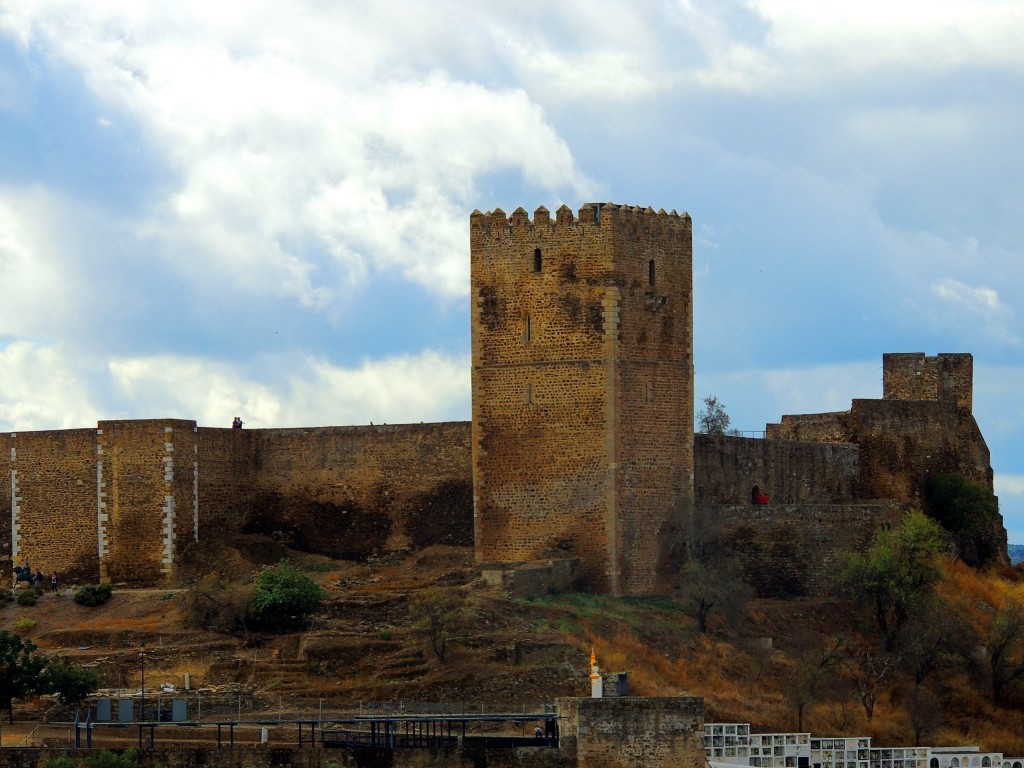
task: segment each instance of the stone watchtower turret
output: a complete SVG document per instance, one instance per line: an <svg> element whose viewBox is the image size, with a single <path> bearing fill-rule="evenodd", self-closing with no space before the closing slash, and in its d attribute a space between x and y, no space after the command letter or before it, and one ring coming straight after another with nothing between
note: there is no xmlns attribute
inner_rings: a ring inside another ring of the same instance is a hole
<svg viewBox="0 0 1024 768"><path fill-rule="evenodd" d="M553 221L545 207L538 208L532 221L521 207L509 217L501 210L471 214L473 453L475 540L477 560L507 562L579 556L588 588L615 594L651 594L671 588L674 552L693 501L692 225L689 215L597 203L583 205L577 218L563 205Z"/></svg>

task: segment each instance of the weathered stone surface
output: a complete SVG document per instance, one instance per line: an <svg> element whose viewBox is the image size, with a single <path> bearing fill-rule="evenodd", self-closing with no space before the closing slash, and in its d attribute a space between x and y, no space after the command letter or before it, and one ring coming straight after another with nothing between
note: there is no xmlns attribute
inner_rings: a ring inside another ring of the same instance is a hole
<svg viewBox="0 0 1024 768"><path fill-rule="evenodd" d="M139 586L167 582L191 543L243 531L269 534L284 543L338 557L361 558L383 551L440 544L475 547L477 562L569 561L578 557L585 587L628 595L672 590L675 558L686 518L696 503L728 523L749 579L762 594L821 594L843 549L862 547L899 509L920 504L929 474L955 471L993 488L989 452L971 412L973 360L969 354L885 354L882 399L855 400L848 412L783 416L763 440L693 434L692 226L689 216L610 204L586 204L579 211L538 209L532 222L524 209L470 215L473 422L252 430L200 428L190 420L100 421L98 428L0 434L0 520L0 564L9 569L12 560L62 574L63 583L108 580ZM512 570L521 592L543 591L575 579L575 572L561 580L547 568ZM754 485L770 497L767 508L748 504Z"/></svg>
<svg viewBox="0 0 1024 768"><path fill-rule="evenodd" d="M849 443L784 440L769 440L718 435L697 434L695 438L695 494L699 503L749 504L754 485L766 494L772 503L793 504L849 503L857 498L860 449L857 445Z"/></svg>
<svg viewBox="0 0 1024 768"><path fill-rule="evenodd" d="M704 706L702 697L623 697L594 699L588 698L558 699L556 703L560 717L560 748L566 752L575 752L577 764L589 768L702 768L705 764L703 741Z"/></svg>
<svg viewBox="0 0 1024 768"><path fill-rule="evenodd" d="M824 595L829 592L842 566L845 552L864 550L882 525L895 523L905 508L896 502L850 503L743 505L705 504L697 502L709 518L720 521L724 539L737 555L742 567L743 580L752 586L761 598L793 598Z"/></svg>
<svg viewBox="0 0 1024 768"><path fill-rule="evenodd" d="M606 204L586 204L575 220L567 209L558 211L556 223L542 213L534 223L520 210L509 221L502 210L471 216L474 470L476 551L480 561L523 561L555 556L579 556L589 588L616 593L652 593L669 588L666 560L692 502L692 232L689 218Z"/></svg>

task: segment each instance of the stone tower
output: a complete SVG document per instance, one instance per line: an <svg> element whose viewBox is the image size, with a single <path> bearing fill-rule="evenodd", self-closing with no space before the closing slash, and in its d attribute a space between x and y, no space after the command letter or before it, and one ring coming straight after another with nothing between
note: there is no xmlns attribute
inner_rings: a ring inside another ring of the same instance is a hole
<svg viewBox="0 0 1024 768"><path fill-rule="evenodd" d="M612 594L651 594L671 589L675 556L693 497L692 229L689 215L602 203L584 204L577 218L563 205L553 221L545 208L536 209L533 222L521 207L509 217L501 210L471 214L473 453L475 548L478 561L516 562L551 557L581 557L587 587Z"/></svg>

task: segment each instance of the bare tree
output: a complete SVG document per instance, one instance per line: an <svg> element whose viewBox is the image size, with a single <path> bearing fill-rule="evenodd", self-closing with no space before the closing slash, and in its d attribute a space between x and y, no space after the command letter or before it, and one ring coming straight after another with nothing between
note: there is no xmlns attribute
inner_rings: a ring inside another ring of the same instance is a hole
<svg viewBox="0 0 1024 768"><path fill-rule="evenodd" d="M853 652L848 662L851 675L858 692L858 696L868 721L871 721L877 697L886 682L898 668L900 658L898 654L877 651L871 648L861 648Z"/></svg>
<svg viewBox="0 0 1024 768"><path fill-rule="evenodd" d="M938 671L964 665L964 659L969 659L979 642L970 621L964 616L962 609L934 594L914 612L902 628L895 643L901 654L905 670L913 677L916 687Z"/></svg>
<svg viewBox="0 0 1024 768"><path fill-rule="evenodd" d="M1024 606L1014 601L1008 601L998 612L990 627L987 646L994 704L1000 704L1005 687L1010 683L1024 676Z"/></svg>
<svg viewBox="0 0 1024 768"><path fill-rule="evenodd" d="M809 649L800 654L788 678L785 694L787 700L797 716L797 731L802 733L805 708L818 699L821 682L826 670L837 665L840 660L840 650L845 644L845 639L841 636L830 640L826 646Z"/></svg>
<svg viewBox="0 0 1024 768"><path fill-rule="evenodd" d="M711 517L703 507L697 507L691 517L687 533L686 559L681 570L680 579L680 595L689 605L701 633L707 632L709 619L713 612L718 612L731 622L741 615L749 601L752 591L742 580L739 563L735 552L724 540L723 533L719 522Z"/></svg>
<svg viewBox="0 0 1024 768"><path fill-rule="evenodd" d="M462 606L461 596L449 590L439 589L432 589L423 594L413 605L413 610L418 620L417 626L427 637L436 656L441 663L445 661L447 653L447 643L461 622Z"/></svg>
<svg viewBox="0 0 1024 768"><path fill-rule="evenodd" d="M922 737L931 732L941 725L942 717L941 705L937 697L930 691L924 687L916 686L908 693L904 702L904 707L914 733L915 746L920 746Z"/></svg>

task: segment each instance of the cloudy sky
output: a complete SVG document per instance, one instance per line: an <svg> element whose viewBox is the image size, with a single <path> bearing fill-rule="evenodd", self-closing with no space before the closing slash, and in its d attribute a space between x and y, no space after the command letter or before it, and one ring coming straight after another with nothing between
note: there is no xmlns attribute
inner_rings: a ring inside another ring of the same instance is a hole
<svg viewBox="0 0 1024 768"><path fill-rule="evenodd" d="M759 430L782 414L848 409L851 398L881 396L881 356L886 351L971 352L975 358L975 414L988 441L1011 541L1024 543L1024 194L1024 4L1016 0L826 3L811 0L593 0L519 3L274 1L0 0L0 430L88 427L101 418L181 417L223 427L238 413L250 427L469 420L468 217L470 211L610 201L690 212L695 228L695 349L698 396L718 394L740 430Z"/></svg>

